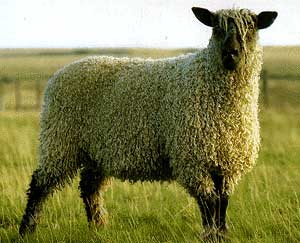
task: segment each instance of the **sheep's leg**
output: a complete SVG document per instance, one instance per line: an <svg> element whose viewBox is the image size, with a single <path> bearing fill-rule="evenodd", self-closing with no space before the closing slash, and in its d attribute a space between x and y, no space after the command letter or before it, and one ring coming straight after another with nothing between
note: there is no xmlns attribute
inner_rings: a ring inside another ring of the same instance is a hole
<svg viewBox="0 0 300 243"><path fill-rule="evenodd" d="M38 170L37 170L33 173L31 182L27 193L28 197L28 200L24 215L21 222L19 230L20 235L22 236L27 232L33 232L35 229L38 217L40 213L42 206L43 203L46 199L49 194L51 194L52 190L51 186L47 185L38 185L39 178L38 177Z"/></svg>
<svg viewBox="0 0 300 243"><path fill-rule="evenodd" d="M25 213L22 219L19 230L20 235L22 236L26 233L33 232L35 229L38 218L42 208L43 203L45 202L48 196L52 194L59 185L63 185L64 180L67 178L71 179L71 174L68 178L66 174L62 176L57 174L53 175L53 174L49 175L44 173L44 170L42 174L40 167L32 174L32 179L30 183L29 188L27 192L28 198L27 207L26 205Z"/></svg>
<svg viewBox="0 0 300 243"><path fill-rule="evenodd" d="M204 230L203 238L209 238L213 236L215 232L214 222L215 212L215 207L216 202L214 198L210 197L199 197L197 201L199 206L202 218L202 222Z"/></svg>
<svg viewBox="0 0 300 243"><path fill-rule="evenodd" d="M224 180L223 176L217 174L213 176L213 180L214 180L217 197L216 204L216 208L215 221L218 232L224 235L227 233L226 214L226 212L228 204L228 200L229 198L227 194L223 192L223 186Z"/></svg>
<svg viewBox="0 0 300 243"><path fill-rule="evenodd" d="M106 223L108 214L104 207L104 203L103 194L105 186L107 183L97 163L90 161L89 162L85 161L84 167L81 172L81 179L80 183L81 195L85 206L88 222L97 225L103 225Z"/></svg>
<svg viewBox="0 0 300 243"><path fill-rule="evenodd" d="M216 209L216 225L218 229L218 231L222 234L226 234L228 229L226 221L226 212L228 204L228 196L223 194L220 194L217 200Z"/></svg>

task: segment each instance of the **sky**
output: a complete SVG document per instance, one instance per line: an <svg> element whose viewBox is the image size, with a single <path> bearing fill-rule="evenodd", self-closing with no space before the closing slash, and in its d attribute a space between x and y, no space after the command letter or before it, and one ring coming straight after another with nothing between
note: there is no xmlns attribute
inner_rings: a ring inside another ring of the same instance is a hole
<svg viewBox="0 0 300 243"><path fill-rule="evenodd" d="M212 11L225 8L248 8L257 13L264 11L277 11L279 16L270 28L260 31L260 44L265 45L300 45L300 0L212 0L208 1L194 0L0 0L0 27L1 31L0 48L31 47L110 47L146 47L165 48L206 47L211 34L211 28L205 26L196 19L191 11L191 7L196 6L207 8Z"/></svg>

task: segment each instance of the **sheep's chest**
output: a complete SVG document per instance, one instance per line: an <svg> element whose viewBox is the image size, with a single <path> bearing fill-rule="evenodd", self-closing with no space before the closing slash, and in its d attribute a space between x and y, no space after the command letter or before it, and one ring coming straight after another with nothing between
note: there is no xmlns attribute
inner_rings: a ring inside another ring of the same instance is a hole
<svg viewBox="0 0 300 243"><path fill-rule="evenodd" d="M251 167L255 160L257 154L259 141L259 129L256 111L249 105L244 105L240 106L236 103L226 102L221 103L217 100L207 99L212 102L208 104L206 110L200 113L200 118L202 121L199 131L199 143L201 147L201 156L204 161L206 161L209 166L214 165L220 168L224 171L228 171L241 170L245 167Z"/></svg>

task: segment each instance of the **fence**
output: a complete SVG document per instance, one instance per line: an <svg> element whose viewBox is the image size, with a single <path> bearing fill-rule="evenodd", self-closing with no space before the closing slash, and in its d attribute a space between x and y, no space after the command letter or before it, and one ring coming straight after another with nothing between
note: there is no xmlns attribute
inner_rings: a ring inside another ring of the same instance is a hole
<svg viewBox="0 0 300 243"><path fill-rule="evenodd" d="M40 110L43 90L45 85L45 81L35 81L33 85L31 84L29 85L17 79L7 84L0 84L0 111L7 110L23 111L24 110Z"/></svg>
<svg viewBox="0 0 300 243"><path fill-rule="evenodd" d="M20 111L23 110L40 110L42 98L42 94L46 83L45 81L36 81L29 86L25 87L20 80L16 80L10 84L9 93L10 98L9 99L8 105L6 105L5 98L3 101L3 88L0 84L0 90L2 90L0 93L0 110L5 110L3 109ZM291 95L293 95L293 90L298 93L300 90L300 82L297 80L291 81L288 84L288 80L275 80L274 78L270 78L269 71L263 70L261 74L261 87L260 102L267 108L277 102L293 98ZM298 105L300 102L300 97L294 97L295 101ZM279 98L273 97L275 92ZM292 87L297 83L295 89ZM288 89L289 90L285 90L285 95L283 89ZM270 82L272 87L270 89ZM295 84L290 83L294 82Z"/></svg>
<svg viewBox="0 0 300 243"><path fill-rule="evenodd" d="M261 88L263 103L266 106L264 107L268 107L269 105L269 93L268 82L269 84L268 79L268 72L265 70L263 70L261 74L261 87L263 88Z"/></svg>

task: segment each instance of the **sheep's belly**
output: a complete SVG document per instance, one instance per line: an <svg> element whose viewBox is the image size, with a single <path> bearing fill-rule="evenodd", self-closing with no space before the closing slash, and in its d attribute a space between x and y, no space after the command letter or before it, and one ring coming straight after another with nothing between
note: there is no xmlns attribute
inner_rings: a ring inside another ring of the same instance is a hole
<svg viewBox="0 0 300 243"><path fill-rule="evenodd" d="M169 159L162 156L159 156L154 159L153 157L143 157L139 156L133 157L131 154L126 157L122 158L120 157L114 158L110 161L103 161L103 167L106 172L106 174L123 180L129 180L134 182L139 180L142 181L167 180L170 180L172 175L172 171L170 166Z"/></svg>

